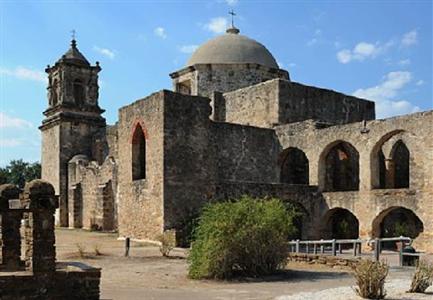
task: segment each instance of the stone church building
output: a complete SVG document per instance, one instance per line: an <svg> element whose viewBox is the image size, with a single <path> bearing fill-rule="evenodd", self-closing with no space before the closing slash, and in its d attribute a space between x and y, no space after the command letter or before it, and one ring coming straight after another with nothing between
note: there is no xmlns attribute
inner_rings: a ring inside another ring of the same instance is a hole
<svg viewBox="0 0 433 300"><path fill-rule="evenodd" d="M184 68L172 73L173 91L161 90L119 109L117 124L107 125L98 102L98 74L101 70L99 63L93 65L80 53L74 39L69 50L53 65L46 68L49 77L48 104L42 124L42 178L53 184L61 201L56 217L59 226L111 231L117 230L120 236L152 241L165 230L174 229L179 240L184 236L184 227L205 203L249 194L253 196L275 196L292 203L304 213L298 225L300 230L298 238L367 238L403 235L413 237L418 250L433 251L433 110L376 121L374 102L326 89L305 85L292 81L287 71L280 68L271 53L260 43L240 34L237 28L231 27L223 34L205 43L195 51Z"/></svg>

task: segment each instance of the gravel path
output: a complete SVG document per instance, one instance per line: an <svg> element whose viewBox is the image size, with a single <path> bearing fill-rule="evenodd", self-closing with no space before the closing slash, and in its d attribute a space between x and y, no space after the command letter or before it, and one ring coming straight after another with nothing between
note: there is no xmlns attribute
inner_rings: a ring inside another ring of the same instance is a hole
<svg viewBox="0 0 433 300"><path fill-rule="evenodd" d="M276 297L275 300L318 300L316 299L325 300L365 300L357 295L356 294L352 287L339 287L335 288L327 289L315 292L306 292L298 293L294 295L282 296ZM387 293L386 299L399 300L433 300L433 286L428 289L426 294L420 294L406 293L406 292L410 286L410 280L400 279L394 279L386 282L385 286Z"/></svg>

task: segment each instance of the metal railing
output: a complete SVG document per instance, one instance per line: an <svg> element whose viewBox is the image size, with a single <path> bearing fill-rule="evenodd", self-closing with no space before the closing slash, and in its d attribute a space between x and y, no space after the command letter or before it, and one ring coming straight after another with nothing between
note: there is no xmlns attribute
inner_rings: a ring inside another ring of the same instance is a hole
<svg viewBox="0 0 433 300"><path fill-rule="evenodd" d="M289 252L311 254L320 254L336 256L343 253L343 249L345 245L352 245L352 253L354 257L362 255L362 244L364 243L373 248L373 256L375 261L379 261L382 250L382 244L385 242L392 242L401 243L399 249L399 265L403 267L404 257L407 256L418 257L423 253L412 253L404 252L404 248L407 246L411 246L413 241L411 238L402 236L398 237L367 239L352 239L310 240L293 240L289 242Z"/></svg>

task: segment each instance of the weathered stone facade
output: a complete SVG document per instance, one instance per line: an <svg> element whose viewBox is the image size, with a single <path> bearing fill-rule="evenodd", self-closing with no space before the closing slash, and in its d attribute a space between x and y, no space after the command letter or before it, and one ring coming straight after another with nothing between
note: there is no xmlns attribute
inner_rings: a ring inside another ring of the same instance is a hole
<svg viewBox="0 0 433 300"><path fill-rule="evenodd" d="M73 112L84 117L75 123L64 117L69 115L69 106L55 106L43 124L43 177L53 183L61 202L60 216L68 216L65 226L119 231L120 236L153 240L165 230L175 229L181 240L185 225L205 203L249 194L253 196L274 196L293 203L303 212L300 238L370 238L379 236L408 235L415 238L415 247L433 252L433 166L432 111L376 121L374 102L290 81L288 72L277 68L272 55L255 41L243 38L239 44L249 50L248 55L240 55L236 35L240 31L231 29L224 45L227 49L217 62L204 63L207 51L201 51L200 61L172 74L174 92L163 90L119 109L119 121L113 126L106 126L99 110L86 111L81 102L74 100ZM90 65L75 66L91 73Z"/></svg>

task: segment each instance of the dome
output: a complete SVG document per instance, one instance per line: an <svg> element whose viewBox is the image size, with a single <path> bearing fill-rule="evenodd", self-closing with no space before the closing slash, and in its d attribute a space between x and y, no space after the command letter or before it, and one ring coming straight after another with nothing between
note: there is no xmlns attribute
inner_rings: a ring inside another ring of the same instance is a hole
<svg viewBox="0 0 433 300"><path fill-rule="evenodd" d="M229 28L226 33L208 41L197 49L192 55L187 64L189 66L196 64L226 64L253 63L263 65L272 68L279 68L275 59L271 53L267 50L265 46L254 40L239 34L239 30L235 28Z"/></svg>

